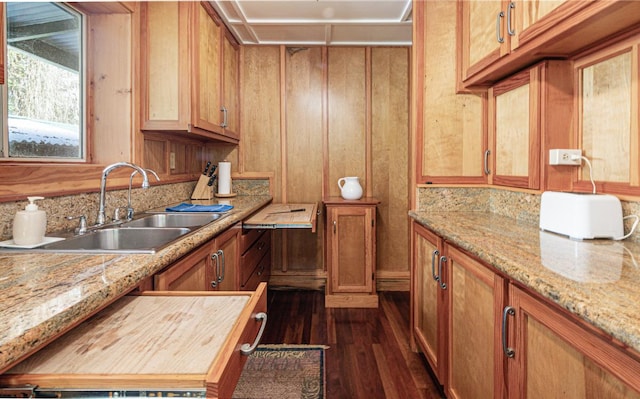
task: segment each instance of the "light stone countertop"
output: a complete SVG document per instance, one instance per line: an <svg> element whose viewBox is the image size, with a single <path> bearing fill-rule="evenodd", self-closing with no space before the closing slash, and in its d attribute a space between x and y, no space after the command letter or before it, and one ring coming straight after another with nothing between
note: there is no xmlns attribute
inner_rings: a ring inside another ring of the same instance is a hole
<svg viewBox="0 0 640 399"><path fill-rule="evenodd" d="M0 291L2 295L0 311L0 373L6 371L11 366L42 347L61 333L73 327L86 318L129 292L145 279L211 239L229 227L271 202L271 196L238 196L224 200L235 207L227 216L177 240L172 244L153 254L117 255L93 254L72 254L12 252L0 252ZM218 203L215 199L208 203Z"/></svg>
<svg viewBox="0 0 640 399"><path fill-rule="evenodd" d="M625 241L597 240L576 241L556 234L540 231L538 225L484 212L432 212L410 211L408 215L447 241L465 250L509 277L612 336L640 354L640 243Z"/></svg>

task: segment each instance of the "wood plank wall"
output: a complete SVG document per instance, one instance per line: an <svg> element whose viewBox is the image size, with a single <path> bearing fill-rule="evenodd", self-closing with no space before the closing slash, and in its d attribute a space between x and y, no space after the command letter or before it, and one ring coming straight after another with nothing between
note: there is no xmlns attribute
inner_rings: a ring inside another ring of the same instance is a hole
<svg viewBox="0 0 640 399"><path fill-rule="evenodd" d="M281 46L243 46L241 54L241 123L242 137L236 159L238 172L274 172L274 202L321 202L323 197L339 195L337 179L344 176L358 176L367 195L374 195L382 201L378 211L378 285L380 289L409 290L409 229L407 213L409 206L409 48L332 47L288 48ZM319 226L317 233L299 230L274 232L272 284L311 288L323 286L326 273L323 256L323 226ZM318 220L323 224L324 214Z"/></svg>

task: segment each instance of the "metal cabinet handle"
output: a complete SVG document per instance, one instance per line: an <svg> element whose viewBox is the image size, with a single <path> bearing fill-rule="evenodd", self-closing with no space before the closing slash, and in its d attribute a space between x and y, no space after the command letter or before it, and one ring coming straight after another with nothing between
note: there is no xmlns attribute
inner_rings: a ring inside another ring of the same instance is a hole
<svg viewBox="0 0 640 399"><path fill-rule="evenodd" d="M442 290L446 290L447 289L447 285L443 281L442 276L442 272L443 264L447 262L447 257L445 256L441 256L439 260L438 271L438 282Z"/></svg>
<svg viewBox="0 0 640 399"><path fill-rule="evenodd" d="M431 266L432 272L432 278L436 281L440 280L439 279L439 276L435 274L435 265L436 259L439 255L440 254L438 249L435 249L432 254L432 262Z"/></svg>
<svg viewBox="0 0 640 399"><path fill-rule="evenodd" d="M240 351L243 355L248 356L254 352L258 345L261 339L265 329L267 321L267 314L263 312L255 314L254 319L257 321L262 321L261 327L255 340L252 345L245 343L241 345Z"/></svg>
<svg viewBox="0 0 640 399"><path fill-rule="evenodd" d="M507 10L507 32L510 36L514 36L516 32L515 33L515 29L512 29L512 11L515 7L515 3L511 1Z"/></svg>
<svg viewBox="0 0 640 399"><path fill-rule="evenodd" d="M257 251L258 249L258 251L262 251L265 247L266 246L266 242L262 241L258 243Z"/></svg>
<svg viewBox="0 0 640 399"><path fill-rule="evenodd" d="M334 235L336 233L337 221L334 220L333 223L333 231Z"/></svg>
<svg viewBox="0 0 640 399"><path fill-rule="evenodd" d="M509 358L515 358L515 353L514 349L507 346L507 337L506 339L507 333L507 315L515 316L515 309L510 306L506 306L503 311L502 320L502 348L505 355Z"/></svg>
<svg viewBox="0 0 640 399"><path fill-rule="evenodd" d="M226 267L225 260L225 258L223 250L218 250L217 252L221 259L219 263L220 267L220 270L218 276L218 283L222 282L224 280Z"/></svg>
<svg viewBox="0 0 640 399"><path fill-rule="evenodd" d="M220 110L222 113L223 111L223 121L220 126L223 128L229 127L228 126L228 111L226 107L224 106L222 106Z"/></svg>
<svg viewBox="0 0 640 399"><path fill-rule="evenodd" d="M504 37L501 36L501 31L500 33L501 27L501 21L503 17L504 19L504 12L502 11L501 10L497 17L496 26L496 38L499 44L500 43L504 43Z"/></svg>
<svg viewBox="0 0 640 399"><path fill-rule="evenodd" d="M219 265L218 253L215 253L211 255L212 262L213 261L215 261L215 265L213 266L214 272L215 273L214 278L211 282L211 287L216 288L218 284L218 263Z"/></svg>
<svg viewBox="0 0 640 399"><path fill-rule="evenodd" d="M491 171L489 168L489 157L491 153L492 152L488 149L487 149L484 154L484 171L486 175L488 175L492 172Z"/></svg>

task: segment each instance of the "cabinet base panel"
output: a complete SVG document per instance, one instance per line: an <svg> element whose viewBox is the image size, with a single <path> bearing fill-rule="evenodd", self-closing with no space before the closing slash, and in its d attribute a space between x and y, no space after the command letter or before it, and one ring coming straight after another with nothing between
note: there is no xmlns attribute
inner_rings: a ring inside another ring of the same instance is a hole
<svg viewBox="0 0 640 399"><path fill-rule="evenodd" d="M369 294L362 295L352 294L354 295L346 294L325 295L325 308L378 308L378 295L367 295Z"/></svg>

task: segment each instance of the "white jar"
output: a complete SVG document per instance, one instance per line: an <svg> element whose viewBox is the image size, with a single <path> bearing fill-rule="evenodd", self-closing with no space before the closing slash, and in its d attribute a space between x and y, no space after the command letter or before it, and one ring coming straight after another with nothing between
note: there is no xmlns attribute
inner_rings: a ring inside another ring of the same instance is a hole
<svg viewBox="0 0 640 399"><path fill-rule="evenodd" d="M37 200L44 199L43 197L28 197L29 203L24 210L16 212L13 223L13 238L14 244L27 246L41 244L44 240L46 229L46 212L38 209L38 206L33 202Z"/></svg>

